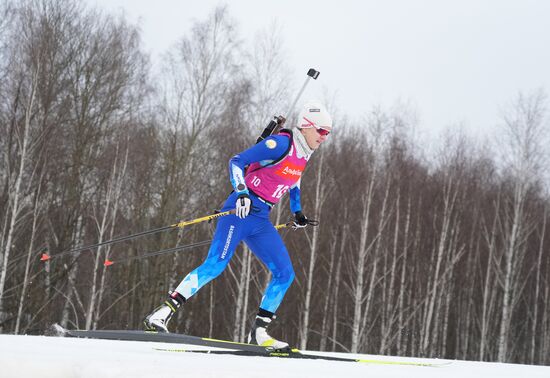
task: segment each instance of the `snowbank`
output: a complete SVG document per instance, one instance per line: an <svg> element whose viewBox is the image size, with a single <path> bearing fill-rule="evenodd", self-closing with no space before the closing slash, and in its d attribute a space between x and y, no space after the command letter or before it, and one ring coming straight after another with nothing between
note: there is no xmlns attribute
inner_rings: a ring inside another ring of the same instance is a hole
<svg viewBox="0 0 550 378"><path fill-rule="evenodd" d="M321 377L432 378L473 378L477 377L522 378L550 378L550 367L459 361L453 361L447 365L436 367L402 366L310 360L301 360L259 357L218 355L162 351L156 349L178 349L178 345L159 343L81 339L57 337L0 335L0 378L29 377L53 377L57 378L70 377L94 378L113 377L154 377L158 378L191 377L256 378L265 376L274 377ZM329 353L326 354L366 359L401 361L445 362L440 360L417 359L364 355L353 355ZM201 347L192 346L187 349L201 349Z"/></svg>

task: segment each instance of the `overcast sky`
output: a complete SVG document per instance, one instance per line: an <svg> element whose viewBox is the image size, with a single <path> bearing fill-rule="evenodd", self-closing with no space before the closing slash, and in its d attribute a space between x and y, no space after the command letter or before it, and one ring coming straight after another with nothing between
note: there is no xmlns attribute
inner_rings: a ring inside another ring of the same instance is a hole
<svg viewBox="0 0 550 378"><path fill-rule="evenodd" d="M294 75L294 89L300 86L308 68L313 67L322 72L317 83L311 84L304 98L320 98L323 89L336 94L338 109L354 118L359 117L376 103L388 107L397 101L413 104L418 113L421 129L433 137L447 127L466 127L469 134L486 134L499 121L500 109L520 91L527 92L541 87L550 93L550 1L542 0L361 0L320 1L316 0L233 0L228 2L230 14L239 24L244 39L276 20L282 26L284 42L288 52L288 63ZM145 48L156 59L180 38L188 33L194 20L204 20L215 7L224 2L212 0L86 0L91 4L110 12L124 11L130 21L140 23Z"/></svg>

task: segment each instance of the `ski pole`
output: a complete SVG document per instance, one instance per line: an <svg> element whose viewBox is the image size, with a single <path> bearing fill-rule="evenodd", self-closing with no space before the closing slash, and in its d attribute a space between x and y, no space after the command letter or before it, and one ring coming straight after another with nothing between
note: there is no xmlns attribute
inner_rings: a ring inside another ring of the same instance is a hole
<svg viewBox="0 0 550 378"><path fill-rule="evenodd" d="M108 267L116 263L147 258L171 253L183 250L197 247L210 244L213 240L207 240L198 242L170 248L153 252L146 253L142 255L123 258L112 260L107 258L104 262L104 266ZM278 230L286 228L291 227L293 223L289 221L288 223L276 225L275 228Z"/></svg>
<svg viewBox="0 0 550 378"><path fill-rule="evenodd" d="M295 107L299 99L303 93L305 89L311 78L315 80L317 79L320 74L320 72L312 68L310 68L307 73L307 77L302 87L291 106L286 114L287 118L290 118L291 114Z"/></svg>
<svg viewBox="0 0 550 378"><path fill-rule="evenodd" d="M106 258L104 262L104 266L108 267L116 263L146 258L163 255L182 250L189 249L201 246L206 245L212 242L212 240L207 240L185 245L152 252L137 256L133 256L119 259L111 260Z"/></svg>
<svg viewBox="0 0 550 378"><path fill-rule="evenodd" d="M235 213L235 212L234 208L233 210L229 210L224 212L221 212L202 217L187 221L181 221L178 223L172 225L168 227L177 228L183 228L187 226L199 223L206 221L208 221L221 217L231 214Z"/></svg>
<svg viewBox="0 0 550 378"><path fill-rule="evenodd" d="M127 236L119 237L109 240L91 245L80 247L59 253L53 256L48 255L47 253L43 253L40 260L45 261L71 254L83 251L83 250L94 249L103 246L117 243L161 232L178 228L183 228L187 226L211 220L234 213L236 210L230 210L218 213L193 219L194 220L183 221L167 226L145 231Z"/></svg>
<svg viewBox="0 0 550 378"><path fill-rule="evenodd" d="M311 78L315 80L319 77L320 72L312 68L310 68L307 73L307 77L305 81L297 95L294 100L291 106L286 114L286 120L283 116L275 116L268 124L264 130L261 135L257 140L256 143L258 143L270 136L278 125L282 125L288 119L290 119L291 113L296 105L299 99L303 93Z"/></svg>

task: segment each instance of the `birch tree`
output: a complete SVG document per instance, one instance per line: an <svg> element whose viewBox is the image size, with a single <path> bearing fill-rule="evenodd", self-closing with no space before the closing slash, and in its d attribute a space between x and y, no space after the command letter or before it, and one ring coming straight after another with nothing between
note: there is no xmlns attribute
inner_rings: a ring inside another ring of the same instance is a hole
<svg viewBox="0 0 550 378"><path fill-rule="evenodd" d="M282 26L273 21L269 26L259 31L254 37L250 51L247 55L247 68L250 72L252 90L251 105L251 126L254 133L260 135L264 127L274 115L283 115L291 123L291 114L285 114L290 105L291 97L290 71L286 62L286 51L282 35Z"/></svg>
<svg viewBox="0 0 550 378"><path fill-rule="evenodd" d="M504 232L505 244L503 254L504 259L501 273L502 285L502 305L500 314L501 320L498 340L498 361L504 362L508 359L512 317L520 288L519 275L523 256L526 252L525 242L532 226L525 208L529 188L537 181L537 176L545 162L544 149L548 129L547 112L547 96L541 89L527 95L519 94L503 116L502 130L504 135L507 149L506 159L514 179L513 196L510 201L508 215L505 220L505 228Z"/></svg>
<svg viewBox="0 0 550 378"><path fill-rule="evenodd" d="M117 145L112 169L112 173L107 184L107 189L105 195L103 214L100 221L95 216L97 227L98 237L97 242L103 243L106 233L111 240L114 235L114 231L116 223L123 183L128 161L128 146L126 143L126 151L123 157L119 157L119 146ZM89 295L89 303L85 315L85 329L88 330L93 326L97 326L100 306L105 288L106 270L106 266L101 264L102 268L101 277L99 278L100 262L107 260L109 256L110 246L105 246L105 254L101 246L95 251L93 271L92 272L92 282ZM98 285L98 278L100 281Z"/></svg>
<svg viewBox="0 0 550 378"><path fill-rule="evenodd" d="M17 155L19 156L13 185L9 190L8 211L4 214L9 219L6 237L6 241L2 243L4 247L0 254L1 263L0 274L0 315L3 314L3 297L7 273L8 263L15 235L15 230L16 222L23 208L21 201L24 195L22 185L29 158L29 147L31 143L31 124L36 105L36 95L41 65L41 61L39 60L34 63L29 83L29 90L25 101L22 105L24 109L24 119L21 128L15 130L17 147Z"/></svg>
<svg viewBox="0 0 550 378"><path fill-rule="evenodd" d="M305 298L302 313L303 315L300 330L300 349L306 349L308 340L310 315L311 309L311 303L314 279L314 272L320 240L320 232L319 227L313 227L311 239L308 236L309 252L309 262L306 277L306 281ZM314 220L321 222L321 209L329 191L326 185L324 185L323 163L325 154L321 151L318 158L315 186L314 205L312 211Z"/></svg>
<svg viewBox="0 0 550 378"><path fill-rule="evenodd" d="M232 121L223 117L233 88L241 76L239 72L240 65L234 58L240 48L240 42L236 33L234 21L230 17L225 7L218 7L209 16L207 20L194 23L190 35L182 38L167 55L165 71L170 73L160 89L163 100L160 110L161 121L167 129L168 154L164 157L166 168L164 179L160 213L168 220L172 221L177 211L182 209L184 215L189 203L196 203L199 199L198 193L183 183L195 165L199 163L201 155L197 155L197 161L193 160L202 137L213 126ZM185 204L172 202L181 197L186 199ZM201 185L196 181L195 186Z"/></svg>
<svg viewBox="0 0 550 378"><path fill-rule="evenodd" d="M364 184L364 191L362 195L361 202L362 210L360 216L360 230L359 243L357 247L357 255L354 256L351 288L352 292L353 314L351 325L352 332L350 350L353 353L357 353L359 349L362 335L365 313L363 308L365 301L365 291L368 290L366 279L366 266L367 260L372 251L377 239L376 232L381 230L376 230L372 225L372 217L371 213L375 207L375 191L382 175L381 171L382 167L381 158L384 145L384 130L387 120L384 114L378 109L372 113L369 123L372 139L370 143L372 150L369 158L374 161L368 163L370 167L369 175ZM371 273L371 278L375 276L376 270L373 266L373 273ZM371 260L376 263L376 256Z"/></svg>

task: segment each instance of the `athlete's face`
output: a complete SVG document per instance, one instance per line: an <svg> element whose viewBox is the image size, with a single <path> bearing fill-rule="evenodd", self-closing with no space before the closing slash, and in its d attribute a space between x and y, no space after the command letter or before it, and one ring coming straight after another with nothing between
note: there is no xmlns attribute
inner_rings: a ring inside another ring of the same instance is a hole
<svg viewBox="0 0 550 378"><path fill-rule="evenodd" d="M302 128L301 131L305 138L308 145L312 150L315 150L330 136L331 128L326 127L321 128L311 127L308 128Z"/></svg>

